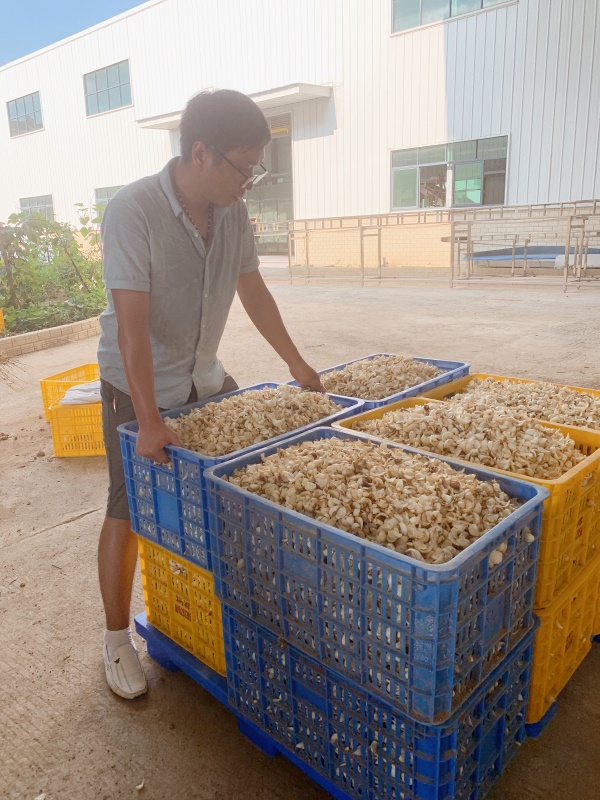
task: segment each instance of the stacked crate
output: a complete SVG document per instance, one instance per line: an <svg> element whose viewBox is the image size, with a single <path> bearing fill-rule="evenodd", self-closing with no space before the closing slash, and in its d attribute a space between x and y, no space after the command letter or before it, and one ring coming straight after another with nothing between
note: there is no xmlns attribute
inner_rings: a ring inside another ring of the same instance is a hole
<svg viewBox="0 0 600 800"><path fill-rule="evenodd" d="M138 536L147 620L161 632L212 667L221 661L215 653L221 647L218 643L204 655L204 644L198 645L197 627L193 621L203 619L203 610L195 602L195 594L180 576L188 572L207 587L211 607L217 607L212 576L211 538L208 526L206 487L203 474L207 468L223 463L268 444L282 441L294 433L286 433L266 442L219 457L212 457L177 447L168 448L172 461L166 465L156 464L137 455L136 447L138 424L134 422L119 427L132 529ZM415 391L425 391L468 374L469 364L459 362L419 359L441 370L438 377L403 393L408 396ZM330 395L342 410L312 426L306 426L306 430L319 424L327 424L355 413L364 405L361 400ZM163 418L176 418L216 400L210 399L164 413ZM278 383L262 383L225 395L229 397L248 391L278 387Z"/></svg>
<svg viewBox="0 0 600 800"><path fill-rule="evenodd" d="M534 650L531 695L527 714L528 734L534 736L540 733L555 713L557 697L591 649L594 631L594 610L598 601L600 573L600 431L541 422L545 426L556 429L572 439L587 458L559 479L548 481L532 478L525 479L545 487L550 493L544 508L535 608L541 623ZM341 429L352 429L356 420L379 417L388 411L400 408L442 402L459 393L468 391L469 383L478 378L530 383L535 382L484 374L474 374L427 392L423 397L399 402L339 423ZM599 397L599 391L567 387ZM522 476L493 469L497 473L518 478Z"/></svg>
<svg viewBox="0 0 600 800"><path fill-rule="evenodd" d="M555 714L557 698L591 649L593 638L600 633L600 618L595 622L595 609L600 599L600 429L578 428L568 435L581 443L581 449L589 454L594 468L588 468L578 475L563 476L561 491L551 495L546 504L546 522L542 535L538 584L536 592L536 613L542 622L535 643L531 696L527 718L529 735L536 736L542 731ZM428 392L426 396L441 400L457 392L468 391L469 383L478 378L532 385L537 382L517 378L484 374L476 374ZM600 399L600 390L556 384L558 388L566 388Z"/></svg>
<svg viewBox="0 0 600 800"><path fill-rule="evenodd" d="M272 746L341 798L467 798L481 796L492 785L525 736L525 723L535 622L533 606L544 488L500 477L501 489L523 501L518 510L448 564L432 565L411 559L250 494L225 480L229 474L278 451L269 447L206 471L216 592L223 606L229 704ZM280 449L322 438L355 439L352 434L330 429L317 429L279 444ZM507 544L502 563L495 565L490 553ZM471 466L466 469L484 481L492 477L489 472Z"/></svg>
<svg viewBox="0 0 600 800"><path fill-rule="evenodd" d="M353 434L317 427L220 458L210 458L179 448L170 448L171 466L155 465L135 454L136 423L120 427L132 526L139 536L148 623L137 619L138 628L148 641L149 653L167 668L181 668L235 711L241 730L266 752L284 754L340 800L353 798L431 800L480 797L491 787L524 738L536 621L533 610L544 489L506 477L498 479L502 489L523 502L518 510L445 566L420 563L251 495L223 479L234 470L301 441L324 438L354 438ZM468 364L431 362L444 370L441 377L416 389L421 392L468 372ZM222 614L222 626L213 626L209 642L197 632L203 622L201 602L209 623ZM363 403L347 399L337 421L356 413ZM498 477L471 465L466 469L484 480ZM489 556L500 546L505 550L501 564ZM221 640L225 650L226 680L222 677ZM415 395L415 386L400 396ZM397 399L393 395L371 406Z"/></svg>
<svg viewBox="0 0 600 800"><path fill-rule="evenodd" d="M99 380L99 364L85 364L40 380L40 386L45 417L51 425L54 453L55 457L72 457L105 455L102 427L102 411L100 402L74 405L61 405L60 402L68 390L82 384Z"/></svg>
<svg viewBox="0 0 600 800"><path fill-rule="evenodd" d="M143 591L148 621L167 637L178 644L220 675L225 675L225 656L221 607L214 591L214 581L212 573L139 536L138 540Z"/></svg>
<svg viewBox="0 0 600 800"><path fill-rule="evenodd" d="M141 568L147 620L161 632L219 674L224 674L224 652L221 608L214 589L211 537L207 523L207 501L204 474L207 468L260 448L260 444L220 457L206 456L180 447L168 447L172 462L162 465L139 456L136 451L138 422L121 425L119 431L132 529L138 535ZM362 404L355 399L330 396L342 409L321 422L327 423L357 412ZM163 418L176 418L216 400L207 400L163 413ZM278 387L278 383L263 383L230 393L228 397L247 391ZM278 443L286 438L285 434L270 440Z"/></svg>
<svg viewBox="0 0 600 800"><path fill-rule="evenodd" d="M346 435L327 428L282 437L275 445L213 460L173 447L171 467L152 464L136 456L134 423L120 429L132 519L140 538L147 613L163 637L139 623L149 642L149 652L168 667L175 663L221 699L224 691L243 731L266 751L284 753L339 798L458 798L479 796L492 785L525 736L525 712L530 680L535 619L532 613L544 490L508 479L500 481L503 489L524 501L519 511L446 566L421 564L278 507L222 481L220 476L299 440ZM175 642L219 672L221 631L226 652L227 684L212 680L168 642ZM210 624L222 612L223 626L214 628L210 642L193 643L199 626ZM197 600L199 583L205 591L200 593L209 620L203 623ZM501 565L489 556L498 546L507 546ZM491 479L488 471L469 468L482 479ZM341 416L353 414L350 403Z"/></svg>

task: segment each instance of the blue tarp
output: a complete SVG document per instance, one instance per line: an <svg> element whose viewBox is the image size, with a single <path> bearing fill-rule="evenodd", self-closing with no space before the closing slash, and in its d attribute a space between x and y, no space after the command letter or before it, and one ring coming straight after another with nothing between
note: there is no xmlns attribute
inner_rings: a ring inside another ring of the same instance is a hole
<svg viewBox="0 0 600 800"><path fill-rule="evenodd" d="M527 259L536 260L550 260L554 261L557 257L565 254L565 247L555 246L532 246L527 248ZM512 261L512 248L505 248L493 250L477 252L473 254L473 261ZM517 247L515 250L515 260L524 260L525 247ZM600 255L600 248L588 248L588 255ZM570 254L574 256L575 250L574 246L570 250ZM463 256L463 261L467 260L467 256Z"/></svg>

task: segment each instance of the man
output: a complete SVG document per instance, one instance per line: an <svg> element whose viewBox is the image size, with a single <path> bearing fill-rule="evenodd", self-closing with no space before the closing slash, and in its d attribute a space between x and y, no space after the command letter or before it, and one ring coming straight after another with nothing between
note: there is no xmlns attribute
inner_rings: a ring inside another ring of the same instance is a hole
<svg viewBox="0 0 600 800"><path fill-rule="evenodd" d="M113 692L130 700L146 693L146 682L129 628L131 592L137 557L136 537L131 531L117 425L135 419L139 422L137 454L162 463L169 462L164 446L181 442L162 421L160 411L238 388L215 356L236 290L255 327L288 365L292 376L304 387L323 390L317 374L301 357L285 329L279 311L258 270L258 260L252 229L242 197L267 170L260 166L271 135L264 115L251 99L235 91L205 91L190 99L181 122L181 157L172 159L159 174L136 181L118 192L107 207L102 225L103 267L109 305L100 318L102 330L98 353L102 383L103 425L109 471L109 498L98 550L99 577L106 618L104 657L107 680Z"/></svg>

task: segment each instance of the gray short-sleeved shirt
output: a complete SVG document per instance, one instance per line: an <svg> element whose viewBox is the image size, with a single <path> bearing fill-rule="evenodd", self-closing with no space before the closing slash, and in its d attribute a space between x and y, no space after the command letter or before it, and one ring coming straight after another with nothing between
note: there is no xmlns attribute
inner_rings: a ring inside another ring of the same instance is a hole
<svg viewBox="0 0 600 800"><path fill-rule="evenodd" d="M226 209L214 208L213 230L208 257L201 238L182 210L172 187L170 171L177 159L172 159L160 173L137 181L121 189L108 205L102 223L103 271L108 301L107 310L100 315L101 332L98 355L101 377L122 391L129 392L117 339L117 322L110 290L125 289L150 293L150 337L153 359L156 400L159 407L171 408L185 404L194 381L200 400L219 391L226 372L217 357L217 351L237 286L239 275L257 269L259 263L251 225L245 205L241 200Z"/></svg>

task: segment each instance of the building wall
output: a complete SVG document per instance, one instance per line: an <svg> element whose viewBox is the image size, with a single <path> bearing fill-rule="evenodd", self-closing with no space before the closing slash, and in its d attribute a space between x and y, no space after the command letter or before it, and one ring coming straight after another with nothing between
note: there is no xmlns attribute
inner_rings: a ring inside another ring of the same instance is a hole
<svg viewBox="0 0 600 800"><path fill-rule="evenodd" d="M390 211L390 156L391 150L500 135L509 135L507 204L577 200L600 196L600 4L595 0L517 0L482 12L391 36L391 0L310 0L283 4L278 0L152 0L140 8L0 69L0 220L17 210L20 197L53 194L56 217L73 220L73 203L93 201L94 188L123 184L158 170L176 149L171 132L141 128L137 121L181 110L192 93L207 86L233 87L249 94L301 81L332 86L332 98L272 109L268 113L293 112L294 204L296 219L383 213ZM126 58L130 61L134 106L89 119L85 115L82 75ZM10 139L5 101L40 90L45 130Z"/></svg>
<svg viewBox="0 0 600 800"><path fill-rule="evenodd" d="M351 15L345 3L344 25L336 31L336 52L341 49L343 84L335 84L333 105L316 102L294 109L294 172L305 179L296 180L296 218L378 213L390 211L390 154L393 150L503 135L509 135L506 204L526 204L598 198L600 194L600 4L595 0L521 0L512 3L408 32L389 36L388 2L355 3Z"/></svg>

